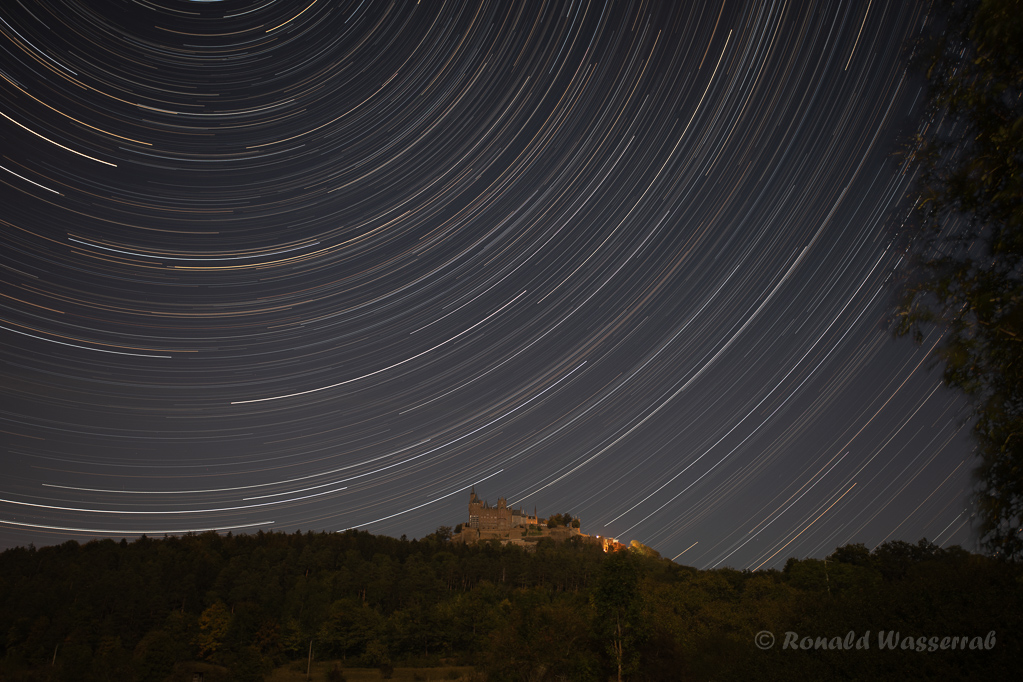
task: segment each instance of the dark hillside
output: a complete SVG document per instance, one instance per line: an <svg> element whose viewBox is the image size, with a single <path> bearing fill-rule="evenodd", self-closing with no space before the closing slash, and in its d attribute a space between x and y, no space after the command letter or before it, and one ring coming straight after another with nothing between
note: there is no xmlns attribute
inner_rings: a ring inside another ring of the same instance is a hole
<svg viewBox="0 0 1023 682"><path fill-rule="evenodd" d="M425 539L406 541L362 532L192 536L12 549L0 554L0 680L165 680L202 661L210 679L220 674L235 680L260 680L278 665L306 659L312 641L315 660L338 660L343 667L471 665L489 680L600 680L622 676L630 680L792 679L1009 679L1017 673L1023 593L1020 567L954 548L943 550L929 544L887 543L871 552L859 544L839 548L827 561L791 559L782 572L697 571L637 550L606 555L593 545L542 541L534 552L491 544L468 546L450 542L443 528ZM764 630L774 633L775 645L762 651L754 637ZM898 632L899 644L879 639L879 631ZM965 638L951 650L943 637ZM868 649L854 646L867 632ZM913 651L901 648L910 637Z"/></svg>

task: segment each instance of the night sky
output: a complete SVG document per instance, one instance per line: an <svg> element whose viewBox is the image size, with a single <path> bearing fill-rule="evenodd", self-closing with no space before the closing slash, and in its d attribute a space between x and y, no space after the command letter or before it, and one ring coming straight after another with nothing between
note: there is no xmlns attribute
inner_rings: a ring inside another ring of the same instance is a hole
<svg viewBox="0 0 1023 682"><path fill-rule="evenodd" d="M898 227L906 215L913 174L893 152L916 127L922 89L902 45L922 28L925 6L901 1L794 3L586 2L222 2L9 0L0 12L0 547L207 530L363 530L412 538L464 521L470 486L489 501L581 517L584 532L637 540L695 567L779 568L789 556L824 556L843 543L927 539L975 548L967 503L974 461L962 404L928 358L937 333L918 347L887 332Z"/></svg>

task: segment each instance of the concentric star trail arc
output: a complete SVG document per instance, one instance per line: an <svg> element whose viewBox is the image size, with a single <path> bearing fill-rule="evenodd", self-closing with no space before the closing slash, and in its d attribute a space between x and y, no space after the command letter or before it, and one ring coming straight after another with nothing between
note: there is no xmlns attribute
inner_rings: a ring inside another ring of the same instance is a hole
<svg viewBox="0 0 1023 682"><path fill-rule="evenodd" d="M149 533L357 528L415 537L464 521L467 490L580 518L584 532L634 539L696 566L779 567L788 556L823 555L840 544L926 537L969 544L970 444L962 407L929 360L938 333L918 347L889 338L887 282L901 255L895 244L914 170L893 153L916 122L920 86L902 46L920 30L926 3L653 2L638 0L249 2L245 0L193 3L44 0L0 9L0 207L0 453L0 540L2 546Z"/></svg>

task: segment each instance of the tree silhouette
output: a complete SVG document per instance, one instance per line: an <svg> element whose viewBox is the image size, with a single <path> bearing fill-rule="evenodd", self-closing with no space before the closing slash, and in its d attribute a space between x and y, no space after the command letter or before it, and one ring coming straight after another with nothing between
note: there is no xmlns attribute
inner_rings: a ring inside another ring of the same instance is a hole
<svg viewBox="0 0 1023 682"><path fill-rule="evenodd" d="M908 267L902 271L896 333L922 341L925 331L934 326L944 331L937 352L944 365L944 382L968 396L976 419L974 429L980 460L976 497L982 542L997 555L1023 558L1023 257L1023 4L1018 0L974 0L945 5L930 18L930 29L915 47L919 61L926 66L927 102L923 123L910 149L910 162L919 172L915 208L906 228Z"/></svg>
<svg viewBox="0 0 1023 682"><path fill-rule="evenodd" d="M639 571L636 560L628 550L611 554L602 565L597 584L592 596L592 602L596 615L595 630L605 641L617 674L617 681L621 682L623 675L630 670L635 662L635 652L633 647L637 639L641 614L641 601L639 587Z"/></svg>

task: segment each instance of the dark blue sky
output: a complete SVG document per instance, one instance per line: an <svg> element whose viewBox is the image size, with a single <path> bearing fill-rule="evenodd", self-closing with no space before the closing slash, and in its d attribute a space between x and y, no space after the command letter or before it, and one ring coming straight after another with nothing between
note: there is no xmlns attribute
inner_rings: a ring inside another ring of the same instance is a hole
<svg viewBox="0 0 1023 682"><path fill-rule="evenodd" d="M921 84L902 45L922 27L924 6L912 3L452 2L319 2L10 2L1 10L0 229L0 546L207 529L365 530L414 537L464 520L470 485L486 499L582 517L584 532L640 541L693 566L778 567L790 556L824 555L844 543L920 539L973 547L967 502L973 461L961 404L926 356L936 334L918 349L886 332L896 239L914 173L896 157L900 137L914 132Z"/></svg>

